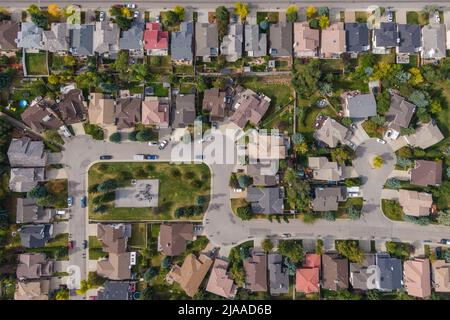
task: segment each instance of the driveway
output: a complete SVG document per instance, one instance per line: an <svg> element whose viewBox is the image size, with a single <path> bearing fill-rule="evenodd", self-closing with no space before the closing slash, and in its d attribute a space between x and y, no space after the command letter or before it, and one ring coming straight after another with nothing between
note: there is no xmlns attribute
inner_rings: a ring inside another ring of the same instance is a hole
<svg viewBox="0 0 450 320"><path fill-rule="evenodd" d="M390 178L395 178L401 180L407 181L411 179L411 172L408 170L393 170L389 176L387 177Z"/></svg>
<svg viewBox="0 0 450 320"><path fill-rule="evenodd" d="M410 10L403 8L400 9L400 8L395 11L395 21L398 23L402 24L406 24L407 22L407 16L406 13Z"/></svg>
<svg viewBox="0 0 450 320"><path fill-rule="evenodd" d="M399 198L399 194L398 190L388 189L383 189L381 195L381 199L394 200L398 200Z"/></svg>

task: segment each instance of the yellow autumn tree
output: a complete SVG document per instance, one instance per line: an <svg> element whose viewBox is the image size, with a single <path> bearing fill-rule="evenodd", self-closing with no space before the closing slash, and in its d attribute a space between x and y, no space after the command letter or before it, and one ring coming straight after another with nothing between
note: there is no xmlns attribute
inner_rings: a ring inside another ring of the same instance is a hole
<svg viewBox="0 0 450 320"><path fill-rule="evenodd" d="M240 16L241 20L245 20L248 15L249 11L248 9L248 5L240 2L236 2L235 5L235 12Z"/></svg>
<svg viewBox="0 0 450 320"><path fill-rule="evenodd" d="M417 85L423 82L424 80L422 75L418 67L413 67L409 69L411 76L410 80L411 84L416 85Z"/></svg>
<svg viewBox="0 0 450 320"><path fill-rule="evenodd" d="M321 29L325 29L329 26L330 22L328 17L324 15L322 15L321 17L320 15L319 21L319 25Z"/></svg>
<svg viewBox="0 0 450 320"><path fill-rule="evenodd" d="M121 9L122 16L126 17L127 18L131 18L132 14L129 8L123 7Z"/></svg>
<svg viewBox="0 0 450 320"><path fill-rule="evenodd" d="M374 157L373 162L373 167L375 168L379 168L383 165L384 161L382 157L379 155L378 155Z"/></svg>
<svg viewBox="0 0 450 320"><path fill-rule="evenodd" d="M315 14L316 14L317 10L314 6L308 6L306 10L306 16L309 21L311 19L314 18Z"/></svg>
<svg viewBox="0 0 450 320"><path fill-rule="evenodd" d="M49 14L50 15L54 17L59 17L61 13L60 8L55 4L50 4L49 6L48 4L47 10Z"/></svg>
<svg viewBox="0 0 450 320"><path fill-rule="evenodd" d="M48 76L47 80L50 85L57 85L59 83L59 79L58 76L54 75L49 75L51 76Z"/></svg>

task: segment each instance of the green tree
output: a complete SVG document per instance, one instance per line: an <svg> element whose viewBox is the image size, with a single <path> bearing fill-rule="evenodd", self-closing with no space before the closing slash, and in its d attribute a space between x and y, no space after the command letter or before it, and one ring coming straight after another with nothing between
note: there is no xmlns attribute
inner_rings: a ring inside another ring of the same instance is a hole
<svg viewBox="0 0 450 320"><path fill-rule="evenodd" d="M361 214L361 210L354 206L350 206L347 210L348 217L352 220L356 220L360 218Z"/></svg>
<svg viewBox="0 0 450 320"><path fill-rule="evenodd" d="M203 92L208 88L206 82L205 83L205 78L202 76L197 76L196 79L197 91L199 92Z"/></svg>
<svg viewBox="0 0 450 320"><path fill-rule="evenodd" d="M131 141L137 141L137 131L133 131L128 134L128 139Z"/></svg>
<svg viewBox="0 0 450 320"><path fill-rule="evenodd" d="M364 252L363 250L359 248L358 242L353 240L337 240L336 243L336 249L339 254L349 259L350 262L361 263L363 262L364 258Z"/></svg>
<svg viewBox="0 0 450 320"><path fill-rule="evenodd" d="M173 11L167 11L163 17L162 19L162 23L166 26L167 26L171 27L179 23L180 21L178 14Z"/></svg>
<svg viewBox="0 0 450 320"><path fill-rule="evenodd" d="M289 5L286 10L286 15L287 21L292 23L296 21L297 19L297 17L298 7L294 4L290 5Z"/></svg>
<svg viewBox="0 0 450 320"><path fill-rule="evenodd" d="M115 21L119 27L123 30L126 30L130 29L132 23L132 19L130 19L126 17L120 15L115 17Z"/></svg>
<svg viewBox="0 0 450 320"><path fill-rule="evenodd" d="M37 26L42 28L46 28L48 24L48 19L45 13L40 12L38 13L32 13L31 16L31 21Z"/></svg>
<svg viewBox="0 0 450 320"><path fill-rule="evenodd" d="M295 145L303 143L305 140L304 136L300 133L294 133L291 138L294 145L295 143Z"/></svg>
<svg viewBox="0 0 450 320"><path fill-rule="evenodd" d="M377 108L377 112L382 115L383 115L389 110L390 104L390 96L388 91L383 91L383 92L376 95Z"/></svg>
<svg viewBox="0 0 450 320"><path fill-rule="evenodd" d="M450 226L450 210L443 210L438 212L438 216L437 219L438 223L443 225Z"/></svg>
<svg viewBox="0 0 450 320"><path fill-rule="evenodd" d="M142 64L136 63L138 64L133 64L130 69L131 73L131 80L141 82L143 81L149 76L150 72L149 66L146 64Z"/></svg>
<svg viewBox="0 0 450 320"><path fill-rule="evenodd" d="M136 137L137 141L145 142L150 141L151 141L153 137L152 130L153 129L148 128L144 128L137 133Z"/></svg>
<svg viewBox="0 0 450 320"><path fill-rule="evenodd" d="M426 108L429 104L429 102L424 92L419 90L416 90L410 95L409 100L419 108Z"/></svg>
<svg viewBox="0 0 450 320"><path fill-rule="evenodd" d="M183 7L179 5L178 5L174 7L173 12L174 12L178 15L178 19L179 21L183 21L185 17L185 11L184 7Z"/></svg>
<svg viewBox="0 0 450 320"><path fill-rule="evenodd" d="M300 96L306 98L314 94L318 89L318 83L321 76L320 64L320 60L316 59L312 59L305 67L298 70L297 68L293 70L292 84L294 88Z"/></svg>
<svg viewBox="0 0 450 320"><path fill-rule="evenodd" d="M432 101L429 110L429 112L433 114L437 114L441 113L443 109L441 104L440 101L435 99L435 100Z"/></svg>
<svg viewBox="0 0 450 320"><path fill-rule="evenodd" d="M229 23L229 13L225 6L220 6L216 8L215 13L217 21L218 35L220 40L224 37L227 32L227 28Z"/></svg>
<svg viewBox="0 0 450 320"><path fill-rule="evenodd" d="M145 273L144 274L144 279L146 282L150 282L152 278L153 278L158 274L158 270L157 269L153 267L149 267Z"/></svg>
<svg viewBox="0 0 450 320"><path fill-rule="evenodd" d="M221 90L225 89L226 85L226 81L225 78L221 77L217 77L213 82L213 87L216 88L220 89Z"/></svg>
<svg viewBox="0 0 450 320"><path fill-rule="evenodd" d="M111 134L109 138L110 142L116 143L120 143L121 141L121 134L120 132L116 132L112 134Z"/></svg>
<svg viewBox="0 0 450 320"><path fill-rule="evenodd" d="M306 10L306 16L308 20L310 20L314 18L317 12L317 9L313 6L308 6Z"/></svg>
<svg viewBox="0 0 450 320"><path fill-rule="evenodd" d="M332 160L337 162L342 165L347 161L351 160L354 158L354 154L353 150L345 146L340 146L332 150L331 154Z"/></svg>
<svg viewBox="0 0 450 320"><path fill-rule="evenodd" d="M55 295L55 300L68 300L69 298L69 290L67 289L61 289L57 291Z"/></svg>
<svg viewBox="0 0 450 320"><path fill-rule="evenodd" d="M295 241L289 240L282 240L279 242L278 249L279 253L284 256L291 260L292 262L297 264L303 260L303 250L301 245Z"/></svg>
<svg viewBox="0 0 450 320"><path fill-rule="evenodd" d="M272 251L273 247L274 247L272 241L269 239L267 238L262 241L261 246L264 252L268 253Z"/></svg>
<svg viewBox="0 0 450 320"><path fill-rule="evenodd" d="M118 187L117 181L114 179L107 179L100 183L97 188L97 192L104 193L114 190Z"/></svg>
<svg viewBox="0 0 450 320"><path fill-rule="evenodd" d="M30 15L32 14L36 14L41 13L41 11L37 5L33 4L32 4L28 7L27 11Z"/></svg>
<svg viewBox="0 0 450 320"><path fill-rule="evenodd" d="M37 185L27 193L27 197L36 199L45 197L49 194L48 189L43 185L39 184Z"/></svg>
<svg viewBox="0 0 450 320"><path fill-rule="evenodd" d="M243 220L249 220L253 218L253 216L252 209L250 204L247 204L247 205L237 208L236 212L238 217L242 219Z"/></svg>

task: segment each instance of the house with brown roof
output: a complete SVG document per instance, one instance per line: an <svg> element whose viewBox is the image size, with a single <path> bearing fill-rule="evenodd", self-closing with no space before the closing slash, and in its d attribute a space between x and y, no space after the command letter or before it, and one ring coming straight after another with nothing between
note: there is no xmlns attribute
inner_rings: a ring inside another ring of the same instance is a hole
<svg viewBox="0 0 450 320"><path fill-rule="evenodd" d="M154 125L160 128L168 128L169 124L170 106L168 98L164 97L146 97L142 103L142 123L146 125Z"/></svg>
<svg viewBox="0 0 450 320"><path fill-rule="evenodd" d="M214 122L215 121L223 121L225 115L225 111L227 106L226 101L226 93L223 91L221 91L217 88L211 88L213 89L208 89L204 91L204 95L203 99L202 108L203 111L208 111L210 116L210 121Z"/></svg>
<svg viewBox="0 0 450 320"><path fill-rule="evenodd" d="M18 35L19 29L19 23L5 20L0 22L0 50L5 51L13 51L18 49L17 46L16 39Z"/></svg>
<svg viewBox="0 0 450 320"><path fill-rule="evenodd" d="M313 180L330 181L334 181L332 182L343 180L347 178L353 178L358 176L357 172L356 172L352 166L341 166L336 162L330 161L325 157L308 157L308 167L313 170Z"/></svg>
<svg viewBox="0 0 450 320"><path fill-rule="evenodd" d="M339 58L342 53L346 52L346 39L345 41L346 36L344 28L344 23L340 22L332 23L327 29L322 30L321 39L321 58Z"/></svg>
<svg viewBox="0 0 450 320"><path fill-rule="evenodd" d="M313 211L321 212L334 211L338 211L338 202L342 202L346 201L347 197L346 188L339 186L337 187L319 187L315 188L315 197L312 203L312 207Z"/></svg>
<svg viewBox="0 0 450 320"><path fill-rule="evenodd" d="M61 101L59 102L58 107L62 120L67 124L72 124L81 122L86 119L87 111L86 103L83 99L82 91L79 89L71 89L68 93L64 95Z"/></svg>
<svg viewBox="0 0 450 320"><path fill-rule="evenodd" d="M37 281L21 282L17 282L15 291L14 296L14 300L49 300L49 296L50 280L39 280Z"/></svg>
<svg viewBox="0 0 450 320"><path fill-rule="evenodd" d="M17 266L16 275L18 279L22 281L29 279L38 279L42 277L51 277L53 273L54 260L48 260L44 253L25 253L19 255L19 263Z"/></svg>
<svg viewBox="0 0 450 320"><path fill-rule="evenodd" d="M273 134L261 133L253 129L249 136L249 142L247 146L247 151L251 164L253 160L256 164L256 160L260 160L262 163L266 160L272 160L285 159L287 155L287 150L286 146L287 142L284 136L277 134Z"/></svg>
<svg viewBox="0 0 450 320"><path fill-rule="evenodd" d="M374 271L370 270L369 271L369 267L375 265L375 256L372 254L365 254L364 258L362 263L350 263L350 282L353 289L365 290L370 289L367 284L370 283L370 278Z"/></svg>
<svg viewBox="0 0 450 320"><path fill-rule="evenodd" d="M323 288L335 291L343 289L347 289L349 286L349 267L347 258L342 257L336 253L329 253L325 254L322 254L322 270L323 274L322 279Z"/></svg>
<svg viewBox="0 0 450 320"><path fill-rule="evenodd" d="M30 198L17 198L16 207L16 223L48 223L52 220L53 216L51 209L44 209L44 207L36 205L36 199Z"/></svg>
<svg viewBox="0 0 450 320"><path fill-rule="evenodd" d="M127 97L129 98L122 98L118 100L114 116L115 118L115 123L118 129L123 129L130 128L134 127L137 123L141 122L141 105L142 99Z"/></svg>
<svg viewBox="0 0 450 320"><path fill-rule="evenodd" d="M433 262L432 263L432 281L433 287L436 292L450 292L450 263L445 262L445 260L437 260Z"/></svg>
<svg viewBox="0 0 450 320"><path fill-rule="evenodd" d="M388 123L386 134L389 138L393 139L397 139L402 129L407 128L409 125L416 108L416 106L408 101L403 97L395 93L393 93L390 98L390 107L388 111L385 115L385 117Z"/></svg>
<svg viewBox="0 0 450 320"><path fill-rule="evenodd" d="M431 295L430 264L429 259L415 258L414 259L405 261L403 264L403 273L404 285L406 290L409 295L420 298L427 298Z"/></svg>
<svg viewBox="0 0 450 320"><path fill-rule="evenodd" d="M164 255L169 256L175 256L180 255L186 251L186 246L188 241L194 241L193 223L173 223L171 224L160 224L160 231L158 237L158 251L161 251Z"/></svg>
<svg viewBox="0 0 450 320"><path fill-rule="evenodd" d="M253 292L267 292L267 255L263 252L256 249L253 249L250 257L246 258L243 263L246 275L245 278L245 288Z"/></svg>
<svg viewBox="0 0 450 320"><path fill-rule="evenodd" d="M317 57L320 43L320 38L319 29L311 29L308 22L295 22L294 25L294 45L293 43L294 56L298 58L307 57Z"/></svg>
<svg viewBox="0 0 450 320"><path fill-rule="evenodd" d="M56 113L51 109L47 103L42 100L40 102L32 104L21 114L21 118L23 122L27 125L33 130L41 133L45 130L56 130L63 126L64 124Z"/></svg>
<svg viewBox="0 0 450 320"><path fill-rule="evenodd" d="M174 128L184 128L194 123L196 117L195 100L195 94L178 94L176 98L174 111L173 109L172 126Z"/></svg>
<svg viewBox="0 0 450 320"><path fill-rule="evenodd" d="M414 147L418 147L423 149L427 149L427 148L432 146L432 145L436 144L444 139L444 136L434 121L430 121L429 123L420 125L413 134L404 137L408 144Z"/></svg>
<svg viewBox="0 0 450 320"><path fill-rule="evenodd" d="M206 288L206 292L207 291L225 298L232 299L236 296L237 291L237 287L230 275L227 271L228 266L228 262L222 259L216 258L212 269L210 275Z"/></svg>
<svg viewBox="0 0 450 320"><path fill-rule="evenodd" d="M442 182L442 161L416 160L415 165L413 169L411 169L411 183L416 185L427 186L431 185L434 186L439 186Z"/></svg>
<svg viewBox="0 0 450 320"><path fill-rule="evenodd" d="M248 164L246 167L246 172L252 179L252 186L276 186L279 182L279 178L277 174L278 168L275 168L276 165L272 166L272 161L270 165L264 165L260 163L256 164Z"/></svg>
<svg viewBox="0 0 450 320"><path fill-rule="evenodd" d="M317 254L307 253L305 256L302 267L298 268L296 271L296 290L303 293L307 294L312 293L316 293L320 292L320 276L321 260L321 256Z"/></svg>
<svg viewBox="0 0 450 320"><path fill-rule="evenodd" d="M431 213L431 209L433 202L432 195L427 193L420 192L409 190L399 189L399 202L403 209L403 212L407 215L419 217L422 216L427 216Z"/></svg>
<svg viewBox="0 0 450 320"><path fill-rule="evenodd" d="M166 278L168 281L170 283L174 281L178 283L188 296L193 297L198 291L212 264L213 264L213 260L204 254L200 254L198 258L194 254L189 254L185 259L181 267L177 265L174 265L168 274Z"/></svg>
<svg viewBox="0 0 450 320"><path fill-rule="evenodd" d="M91 93L90 98L88 110L88 116L90 124L105 125L114 125L115 104L115 100L111 98L106 98L103 93Z"/></svg>
<svg viewBox="0 0 450 320"><path fill-rule="evenodd" d="M351 131L346 127L341 124L332 118L326 117L325 121L322 123L321 127L316 130L314 134L314 138L326 144L331 148L335 148L339 143L343 144L349 139L351 135Z"/></svg>
<svg viewBox="0 0 450 320"><path fill-rule="evenodd" d="M256 127L264 115L267 111L270 105L271 99L262 94L258 94L253 91L249 89L245 89L241 87L237 87L235 91L236 91L236 96L232 108L234 112L232 116L230 117L230 121L237 125L239 128L244 128L247 123L249 122Z"/></svg>

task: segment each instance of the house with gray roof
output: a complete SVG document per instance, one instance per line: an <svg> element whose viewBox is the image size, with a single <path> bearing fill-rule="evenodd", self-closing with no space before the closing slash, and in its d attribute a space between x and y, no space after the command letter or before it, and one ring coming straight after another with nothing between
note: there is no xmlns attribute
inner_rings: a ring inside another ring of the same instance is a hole
<svg viewBox="0 0 450 320"><path fill-rule="evenodd" d="M402 129L407 128L409 125L416 108L416 106L408 101L403 97L395 93L393 93L390 98L390 107L388 111L385 115L385 117L388 123L386 134L392 139L397 139Z"/></svg>
<svg viewBox="0 0 450 320"><path fill-rule="evenodd" d="M111 22L105 21L100 22L96 22L95 25L93 37L93 49L95 53L113 58L116 57L119 50L119 38L120 30L117 24Z"/></svg>
<svg viewBox="0 0 450 320"><path fill-rule="evenodd" d="M69 51L72 55L77 56L90 56L94 55L93 39L94 33L94 25L88 24L81 25L77 25L73 26L70 30L70 46Z"/></svg>
<svg viewBox="0 0 450 320"><path fill-rule="evenodd" d="M279 23L270 25L269 40L269 52L270 56L275 57L292 57L293 45L293 34L292 23Z"/></svg>
<svg viewBox="0 0 450 320"><path fill-rule="evenodd" d="M26 50L41 50L45 49L43 45L43 29L37 26L31 22L23 22L21 25L21 30L17 34L17 47L22 48Z"/></svg>
<svg viewBox="0 0 450 320"><path fill-rule="evenodd" d="M398 37L397 24L390 22L381 22L380 27L373 30L373 53L380 54L385 54L389 53L388 49L392 48L397 47L398 43Z"/></svg>
<svg viewBox="0 0 450 320"><path fill-rule="evenodd" d="M171 53L171 57L172 61L182 64L192 64L193 60L193 50L192 46L193 44L193 40L194 26L192 22L182 22L180 25L180 31L171 33L171 47L170 45Z"/></svg>
<svg viewBox="0 0 450 320"><path fill-rule="evenodd" d="M106 281L101 289L100 288L97 294L97 300L133 300L133 288L137 288L134 284L126 281Z"/></svg>
<svg viewBox="0 0 450 320"><path fill-rule="evenodd" d="M128 50L131 55L137 56L141 56L144 54L143 47L143 43L144 23L135 23L127 30L122 30L119 40L119 50Z"/></svg>
<svg viewBox="0 0 450 320"><path fill-rule="evenodd" d="M277 253L268 254L268 259L269 281L269 289L271 295L275 295L284 294L289 292L289 273L287 269L283 263L283 258L281 254Z"/></svg>
<svg viewBox="0 0 450 320"><path fill-rule="evenodd" d="M365 254L364 259L362 263L350 263L350 275L349 279L353 289L364 290L373 289L368 286L370 281L371 277L375 271L368 268L375 265L375 258L374 254Z"/></svg>
<svg viewBox="0 0 450 320"><path fill-rule="evenodd" d="M0 22L0 50L5 51L13 51L17 50L17 45L16 40L18 35L19 29L19 23L5 20Z"/></svg>
<svg viewBox="0 0 450 320"><path fill-rule="evenodd" d="M398 35L399 39L397 47L397 53L402 53L409 54L418 53L421 49L421 30L420 25L412 24L398 24Z"/></svg>
<svg viewBox="0 0 450 320"><path fill-rule="evenodd" d="M346 140L348 140L352 134L350 130L332 118L326 117L322 124L320 128L316 130L314 134L314 138L326 144L331 148L335 148L339 143L344 144Z"/></svg>
<svg viewBox="0 0 450 320"><path fill-rule="evenodd" d="M264 166L260 163L257 164L248 164L246 168L247 175L252 176L252 185L256 187L270 186L274 186L278 185L279 181L279 176L272 172L269 173L270 168L268 166Z"/></svg>
<svg viewBox="0 0 450 320"><path fill-rule="evenodd" d="M434 120L432 120L425 124L420 124L416 129L415 133L404 137L409 145L423 149L426 149L437 143L441 141L445 138Z"/></svg>
<svg viewBox="0 0 450 320"><path fill-rule="evenodd" d="M382 291L392 291L403 288L403 280L402 263L400 259L391 257L388 253L375 253L375 264L378 268L379 273L379 277L376 278L375 284L375 288Z"/></svg>
<svg viewBox="0 0 450 320"><path fill-rule="evenodd" d="M26 192L30 191L41 181L45 181L44 168L12 168L10 175L9 187L11 191L16 192Z"/></svg>
<svg viewBox="0 0 450 320"><path fill-rule="evenodd" d="M9 161L11 167L45 167L47 162L47 153L44 149L44 143L41 141L33 141L28 137L25 136L19 139L12 139L9 147L7 153Z"/></svg>
<svg viewBox="0 0 450 320"><path fill-rule="evenodd" d="M346 48L347 52L356 53L360 53L369 50L370 46L369 41L369 31L366 23L345 23L346 41Z"/></svg>
<svg viewBox="0 0 450 320"><path fill-rule="evenodd" d="M249 57L261 57L267 55L267 33L261 33L257 24L250 24L246 23L244 28L245 40L244 49Z"/></svg>
<svg viewBox="0 0 450 320"><path fill-rule="evenodd" d="M195 28L195 38L196 56L202 57L204 61L209 61L210 57L214 57L218 56L219 52L218 30L216 24L203 23L197 22Z"/></svg>
<svg viewBox="0 0 450 320"><path fill-rule="evenodd" d="M343 107L344 116L354 119L366 119L377 114L377 107L375 98L373 93L366 94L362 94L358 91L351 91L349 92L344 92L341 96L341 100Z"/></svg>
<svg viewBox="0 0 450 320"><path fill-rule="evenodd" d="M243 266L245 270L245 288L253 292L267 292L267 255L263 252L256 249L252 249L250 253L252 255L243 261Z"/></svg>
<svg viewBox="0 0 450 320"><path fill-rule="evenodd" d="M18 231L21 239L21 246L28 248L38 248L42 247L52 238L53 234L53 224L41 224L39 225L25 225L21 227Z"/></svg>
<svg viewBox="0 0 450 320"><path fill-rule="evenodd" d="M51 23L51 29L43 31L43 45L45 49L50 52L57 53L66 53L69 49L69 44L70 40L69 29L67 23Z"/></svg>
<svg viewBox="0 0 450 320"><path fill-rule="evenodd" d="M445 24L433 23L424 26L421 31L422 33L422 48L421 55L423 59L433 59L438 60L446 57L446 37Z"/></svg>
<svg viewBox="0 0 450 320"><path fill-rule="evenodd" d="M240 23L234 23L229 25L228 30L228 34L225 35L220 46L220 53L225 56L226 61L230 62L234 62L242 57L243 47L243 25Z"/></svg>
<svg viewBox="0 0 450 320"><path fill-rule="evenodd" d="M25 223L49 223L53 217L51 209L44 209L44 207L36 205L36 199L30 198L17 198L16 207L16 223L24 224Z"/></svg>
<svg viewBox="0 0 450 320"><path fill-rule="evenodd" d="M193 124L196 117L195 102L195 94L178 94L176 98L175 104L175 108L173 108L173 117L170 117L173 119L172 126L174 128L184 128L188 126Z"/></svg>
<svg viewBox="0 0 450 320"><path fill-rule="evenodd" d="M246 201L250 203L254 214L283 214L284 210L284 192L282 188L278 187L248 187L247 192Z"/></svg>
<svg viewBox="0 0 450 320"><path fill-rule="evenodd" d="M330 211L338 211L338 202L346 201L347 198L346 189L345 187L327 187L323 188L319 187L315 189L315 197L313 201L312 200L312 205L313 211L323 212Z"/></svg>

